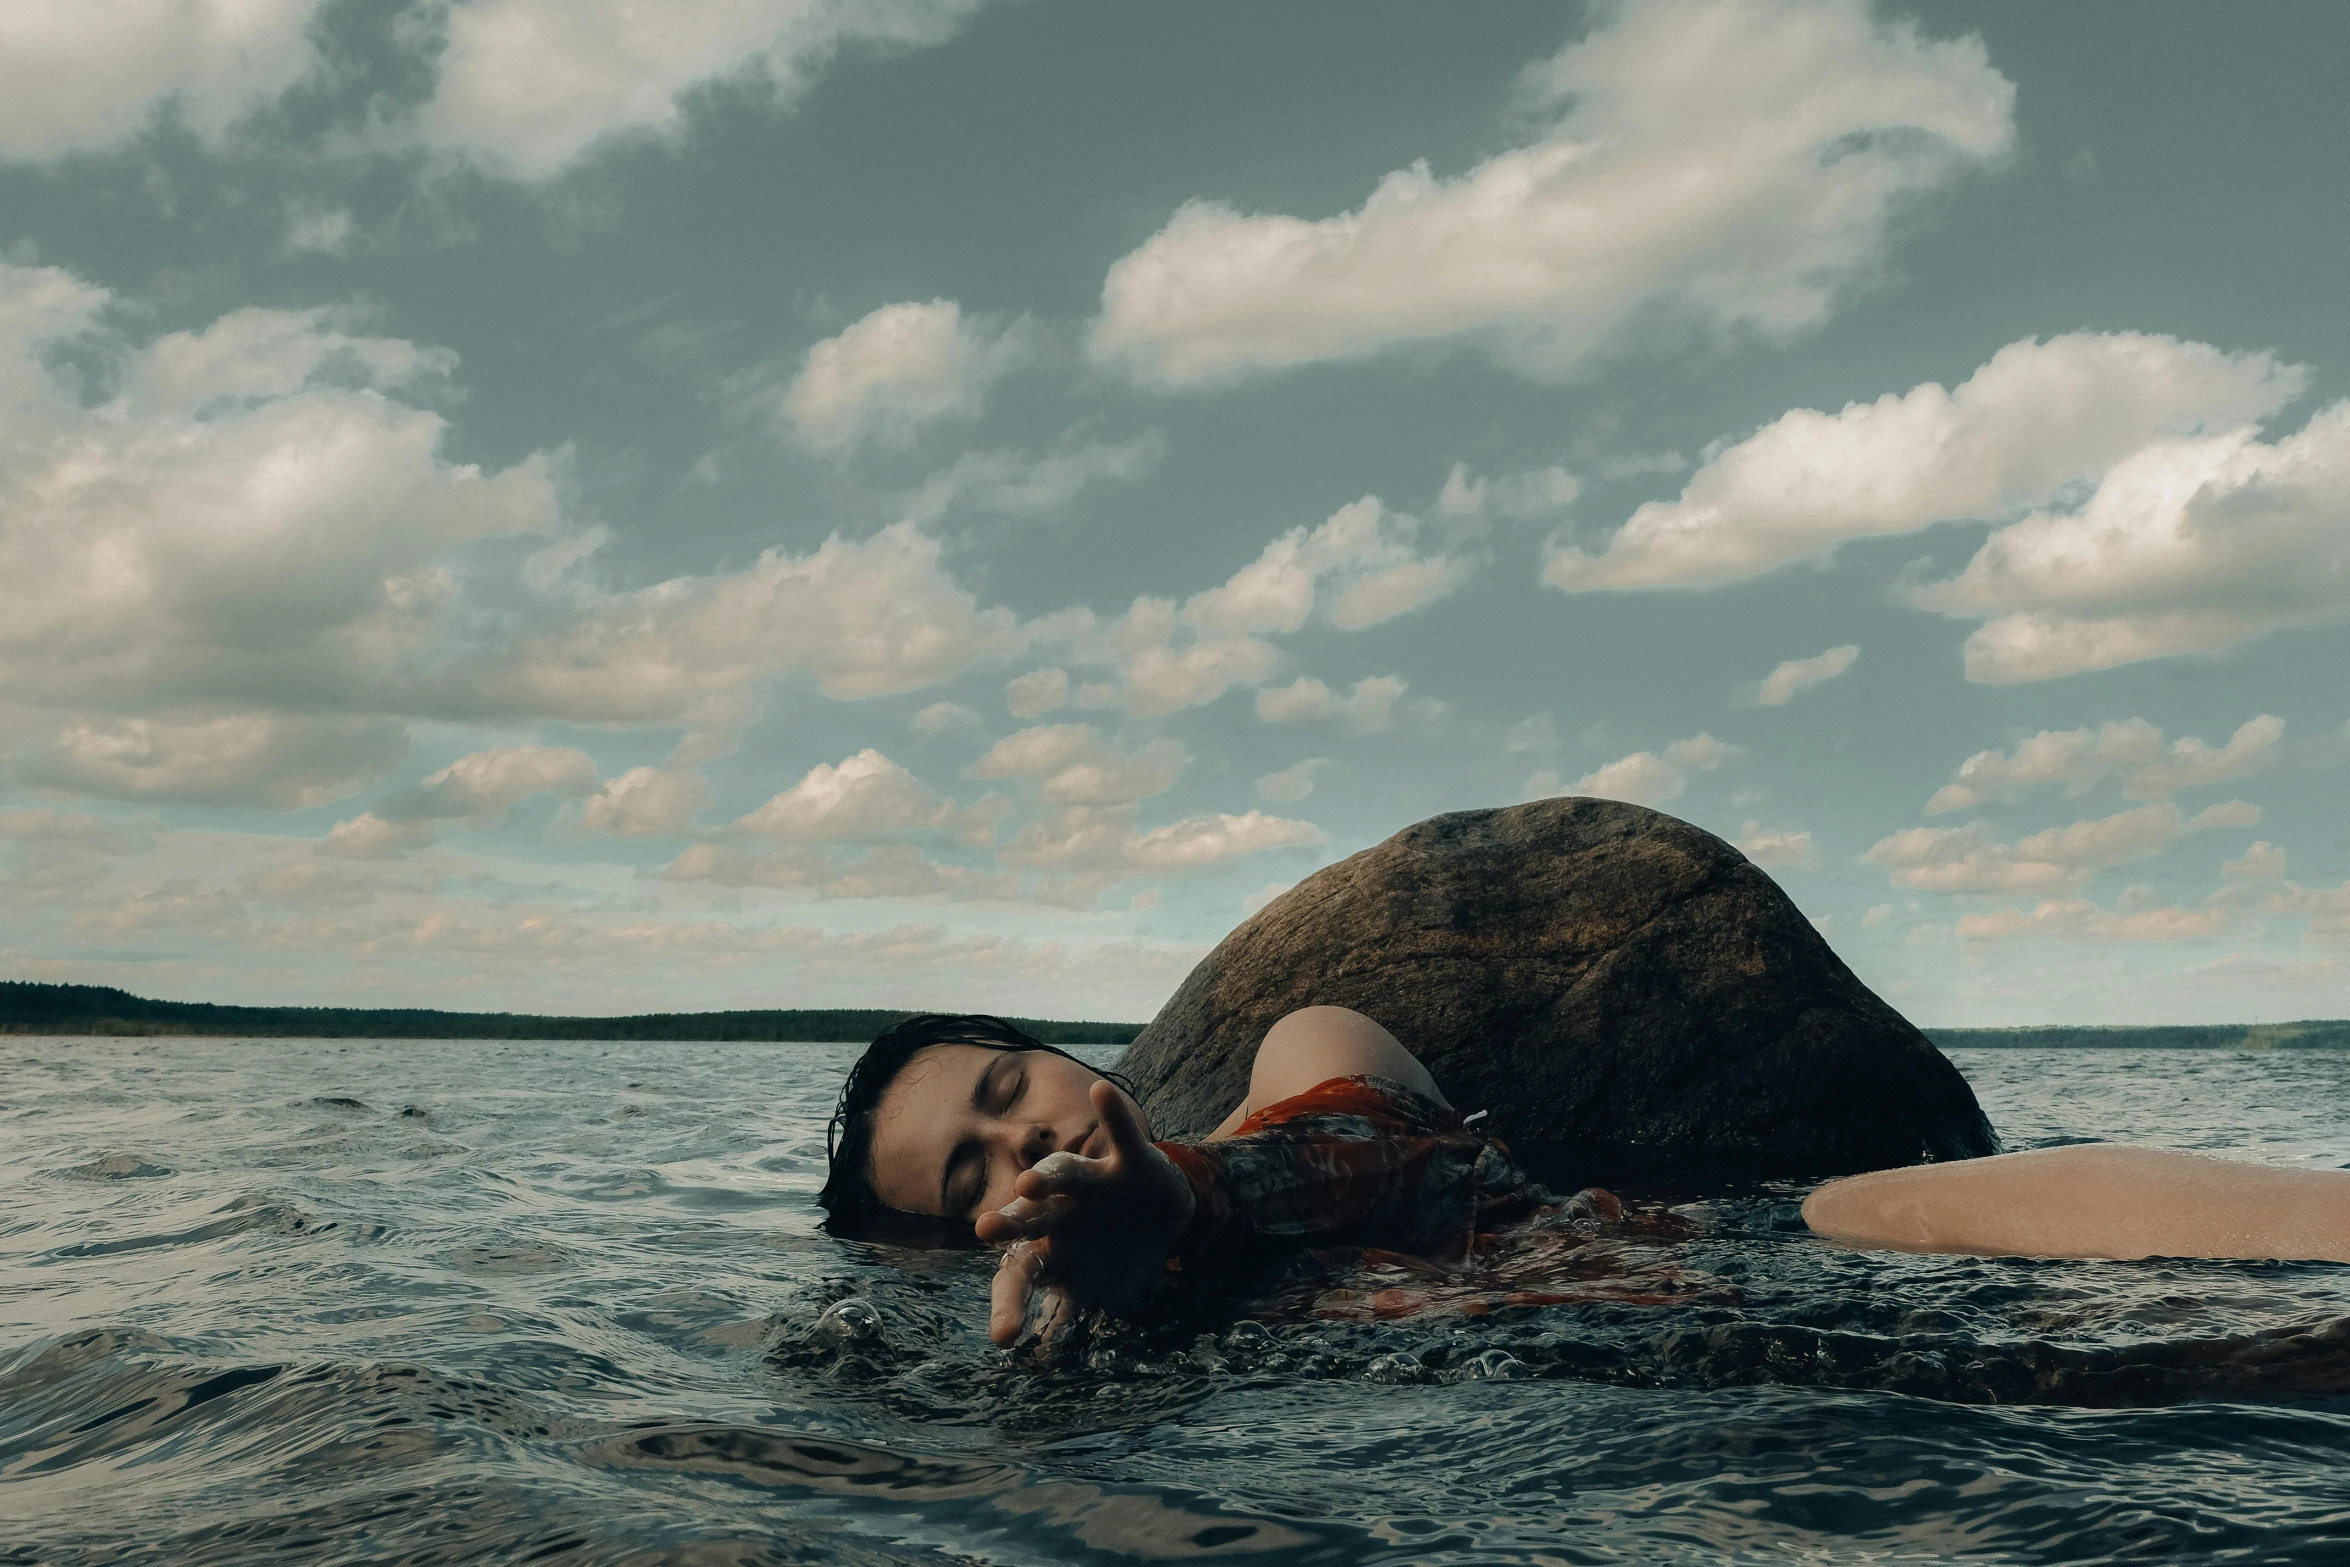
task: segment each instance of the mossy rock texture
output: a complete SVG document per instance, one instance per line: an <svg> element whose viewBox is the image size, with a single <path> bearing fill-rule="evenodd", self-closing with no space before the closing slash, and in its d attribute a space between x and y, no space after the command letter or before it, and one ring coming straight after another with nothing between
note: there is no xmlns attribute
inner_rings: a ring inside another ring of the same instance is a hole
<svg viewBox="0 0 2350 1567"><path fill-rule="evenodd" d="M1310 876L1232 931L1197 967L1119 1061L1161 1137L1203 1135L1243 1098L1256 1046L1273 1022L1300 1006L1342 1004L1378 1020L1426 1062L1453 1102L1522 1152L1595 1180L1728 1173L1758 1178L1811 1177L1995 1153L1999 1144L1964 1078L1918 1029L1865 986L1775 883L1727 842L1681 820L1626 802L1571 797L1436 816Z"/></svg>

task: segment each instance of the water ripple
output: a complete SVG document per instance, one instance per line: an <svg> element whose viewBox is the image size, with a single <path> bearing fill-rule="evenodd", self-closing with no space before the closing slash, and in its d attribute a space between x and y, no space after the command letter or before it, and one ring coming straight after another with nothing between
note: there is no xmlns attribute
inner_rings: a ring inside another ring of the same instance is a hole
<svg viewBox="0 0 2350 1567"><path fill-rule="evenodd" d="M986 1257L835 1243L813 1224L823 1118L849 1049L805 1046L32 1040L0 1072L0 1170L15 1198L0 1235L0 1564L556 1561L631 1564L1126 1561L1208 1556L1293 1562L2338 1561L2350 1532L2350 1270L2320 1264L2098 1264L1849 1254L1789 1223L1798 1189L1629 1194L1686 1222L1668 1260L1710 1285L1675 1304L1522 1307L1388 1323L1319 1320L1294 1304L1212 1320L1102 1326L1047 1363L994 1350L982 1336ZM2350 1057L1975 1053L1961 1061L2016 1146L2103 1134L2296 1163L2350 1158Z"/></svg>

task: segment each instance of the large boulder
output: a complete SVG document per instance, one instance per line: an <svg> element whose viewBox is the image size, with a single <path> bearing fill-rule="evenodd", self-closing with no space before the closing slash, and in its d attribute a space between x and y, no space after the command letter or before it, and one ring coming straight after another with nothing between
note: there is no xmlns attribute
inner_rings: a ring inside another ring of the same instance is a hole
<svg viewBox="0 0 2350 1567"><path fill-rule="evenodd" d="M1296 1008L1325 1003L1355 1008L1382 1023L1425 1062L1460 1109L1490 1111L1489 1128L1550 1172L1603 1181L1703 1175L1820 1176L1997 1152L1997 1140L1963 1077L1922 1033L1860 982L1777 885L1729 844L1683 821L1639 806L1588 798L1552 798L1515 807L1441 814L1309 877L1230 933L1192 973L1120 1061L1161 1137L1208 1132L1243 1098L1256 1046L1272 1023Z"/></svg>

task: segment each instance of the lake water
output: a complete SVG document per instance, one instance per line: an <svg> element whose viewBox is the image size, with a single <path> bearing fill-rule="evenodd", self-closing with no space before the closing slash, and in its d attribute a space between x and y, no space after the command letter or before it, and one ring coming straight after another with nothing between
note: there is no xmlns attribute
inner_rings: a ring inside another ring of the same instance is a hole
<svg viewBox="0 0 2350 1567"><path fill-rule="evenodd" d="M1693 1195L1668 1260L1708 1286L1676 1305L1562 1305L1387 1323L1217 1321L1094 1342L1075 1362L1043 1368L984 1342L984 1258L842 1244L816 1228L824 1118L854 1047L834 1045L14 1039L0 1055L0 1562L1008 1563L1224 1557L1240 1562L2350 1561L2350 1268L2322 1264L2046 1262L1849 1254L1789 1227L1796 1188ZM2100 1136L2328 1168L2350 1162L2350 1053L1960 1051L1955 1054L2011 1148Z"/></svg>

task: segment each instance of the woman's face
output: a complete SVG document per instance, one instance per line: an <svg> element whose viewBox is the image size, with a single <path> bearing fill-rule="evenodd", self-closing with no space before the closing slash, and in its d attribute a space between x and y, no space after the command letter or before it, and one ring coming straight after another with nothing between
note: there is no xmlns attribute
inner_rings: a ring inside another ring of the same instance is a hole
<svg viewBox="0 0 2350 1567"><path fill-rule="evenodd" d="M1111 1146L1088 1093L1100 1075L1077 1061L1043 1050L1001 1051L978 1046L947 1044L924 1048L908 1060L875 1108L871 1154L873 1188L883 1203L904 1212L968 1220L1012 1202L1016 1177L1043 1157L1059 1150L1100 1158Z"/></svg>

